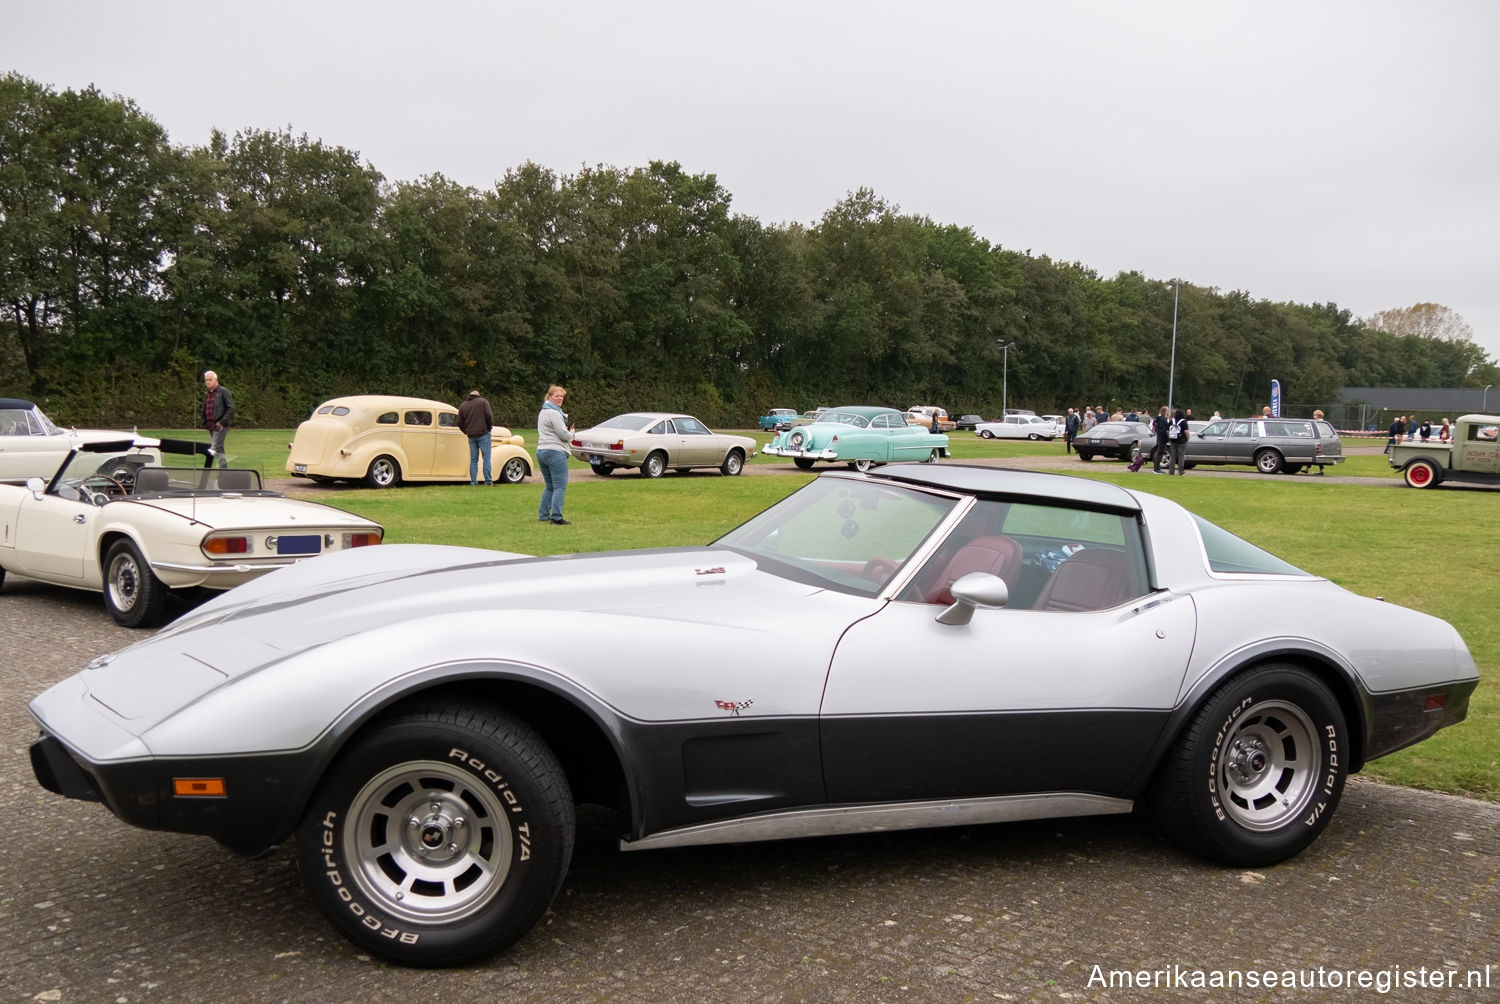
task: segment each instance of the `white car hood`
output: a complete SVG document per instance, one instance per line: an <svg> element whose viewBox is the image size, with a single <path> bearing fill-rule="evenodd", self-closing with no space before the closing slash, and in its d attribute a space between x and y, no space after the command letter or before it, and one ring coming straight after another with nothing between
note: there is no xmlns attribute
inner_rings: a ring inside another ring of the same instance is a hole
<svg viewBox="0 0 1500 1004"><path fill-rule="evenodd" d="M177 515L210 529L242 527L250 528L302 524L321 527L360 526L372 525L370 520L329 506L277 496L255 497L230 493L226 495L188 496L149 498L130 497L122 501L130 505L143 506Z"/></svg>

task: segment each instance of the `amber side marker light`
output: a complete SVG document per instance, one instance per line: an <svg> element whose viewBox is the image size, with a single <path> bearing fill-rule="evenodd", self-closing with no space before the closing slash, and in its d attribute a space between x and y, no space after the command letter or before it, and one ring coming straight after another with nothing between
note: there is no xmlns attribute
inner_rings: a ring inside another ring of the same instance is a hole
<svg viewBox="0 0 1500 1004"><path fill-rule="evenodd" d="M180 797L225 797L228 792L223 778L173 778L173 785L174 795Z"/></svg>

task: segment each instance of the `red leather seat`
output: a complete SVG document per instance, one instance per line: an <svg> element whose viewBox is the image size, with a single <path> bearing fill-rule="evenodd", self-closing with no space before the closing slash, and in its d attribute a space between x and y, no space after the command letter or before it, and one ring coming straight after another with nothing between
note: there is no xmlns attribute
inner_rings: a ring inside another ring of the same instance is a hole
<svg viewBox="0 0 1500 1004"><path fill-rule="evenodd" d="M949 561L928 597L928 603L951 605L954 601L951 591L952 584L964 575L976 572L988 572L1001 578L1010 590L1014 590L1019 579L1023 552L1020 544L1012 538L995 535L977 537L965 544Z"/></svg>

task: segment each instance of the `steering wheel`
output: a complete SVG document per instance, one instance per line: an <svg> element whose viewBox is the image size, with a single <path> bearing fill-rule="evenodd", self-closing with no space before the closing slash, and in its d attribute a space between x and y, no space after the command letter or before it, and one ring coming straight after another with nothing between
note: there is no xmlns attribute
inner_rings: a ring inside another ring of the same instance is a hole
<svg viewBox="0 0 1500 1004"><path fill-rule="evenodd" d="M897 563L891 559L883 557L873 557L867 561L860 573L861 577L878 585L882 585L894 575L898 568Z"/></svg>
<svg viewBox="0 0 1500 1004"><path fill-rule="evenodd" d="M130 493L128 488L115 478L107 474L97 472L83 478L79 483L80 494L97 506L102 506L111 500L111 495L109 491L94 491L89 488L89 482L99 480L105 481L118 490L119 496L124 496Z"/></svg>

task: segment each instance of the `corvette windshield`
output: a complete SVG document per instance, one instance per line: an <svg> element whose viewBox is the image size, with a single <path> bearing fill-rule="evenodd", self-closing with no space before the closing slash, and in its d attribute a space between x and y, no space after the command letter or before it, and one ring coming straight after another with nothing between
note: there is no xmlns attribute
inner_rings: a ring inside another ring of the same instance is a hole
<svg viewBox="0 0 1500 1004"><path fill-rule="evenodd" d="M729 548L758 559L766 571L844 592L873 595L912 555L957 504L955 500L899 486L828 477L816 480L710 545Z"/></svg>

